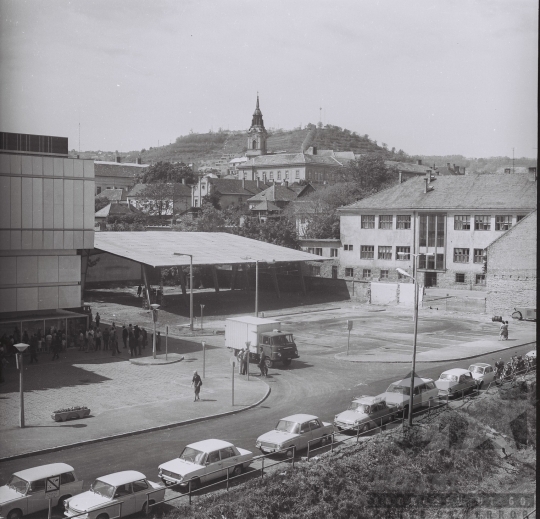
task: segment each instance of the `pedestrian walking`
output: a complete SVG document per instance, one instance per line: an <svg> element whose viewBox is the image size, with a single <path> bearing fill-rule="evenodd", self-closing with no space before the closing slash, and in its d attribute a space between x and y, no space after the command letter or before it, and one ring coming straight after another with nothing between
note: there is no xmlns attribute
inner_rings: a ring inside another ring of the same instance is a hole
<svg viewBox="0 0 540 519"><path fill-rule="evenodd" d="M191 386L194 387L194 391L195 395L194 397L194 401L200 400L200 389L202 385L202 380L200 376L198 375L197 371L194 371L192 382Z"/></svg>
<svg viewBox="0 0 540 519"><path fill-rule="evenodd" d="M30 344L30 364L31 364L35 361L37 364L38 360L37 355L38 343L38 339L35 333L31 336L29 344Z"/></svg>
<svg viewBox="0 0 540 519"><path fill-rule="evenodd" d="M84 349L85 341L85 336L83 330L81 329L79 336L78 343L79 341L79 346L78 350L81 351Z"/></svg>
<svg viewBox="0 0 540 519"><path fill-rule="evenodd" d="M140 299L142 292L142 285L139 285L137 291L137 295Z"/></svg>
<svg viewBox="0 0 540 519"><path fill-rule="evenodd" d="M499 340L508 340L508 321L501 321L499 337Z"/></svg>
<svg viewBox="0 0 540 519"><path fill-rule="evenodd" d="M45 352L50 354L52 341L53 338L49 328L49 332L46 334L45 339Z"/></svg>
<svg viewBox="0 0 540 519"><path fill-rule="evenodd" d="M130 356L132 357L136 356L136 342L133 329L131 323L128 328L128 345L130 352Z"/></svg>
<svg viewBox="0 0 540 519"><path fill-rule="evenodd" d="M240 367L240 374L245 376L246 372L246 361L245 363L246 355L246 351L247 350L243 349L239 352L238 357L238 359Z"/></svg>
<svg viewBox="0 0 540 519"><path fill-rule="evenodd" d="M98 328L96 328L95 337L96 351L101 350L102 340L102 333L100 329Z"/></svg>
<svg viewBox="0 0 540 519"><path fill-rule="evenodd" d="M265 355L263 347L260 347L260 359L258 365L262 378L263 376L266 378L268 374L268 369L266 365L266 355Z"/></svg>
<svg viewBox="0 0 540 519"><path fill-rule="evenodd" d="M114 356L115 356L117 352L119 356L121 353L119 348L118 347L118 333L114 323L113 322L110 334L110 340L112 352L113 357Z"/></svg>
<svg viewBox="0 0 540 519"><path fill-rule="evenodd" d="M99 312L97 312L95 318L96 328L99 328L100 324L100 318L101 320Z"/></svg>
<svg viewBox="0 0 540 519"><path fill-rule="evenodd" d="M161 351L161 336L159 331L157 331L156 338L156 351Z"/></svg>
<svg viewBox="0 0 540 519"><path fill-rule="evenodd" d="M126 325L123 325L122 330L122 337L124 346L122 347L125 349L127 348L128 332L128 331L125 326Z"/></svg>
<svg viewBox="0 0 540 519"><path fill-rule="evenodd" d="M88 346L87 351L95 351L95 343L94 332L92 328L92 326L88 332Z"/></svg>
<svg viewBox="0 0 540 519"><path fill-rule="evenodd" d="M110 331L108 327L105 327L103 332L102 333L103 347L104 351L108 351L109 349L110 335Z"/></svg>

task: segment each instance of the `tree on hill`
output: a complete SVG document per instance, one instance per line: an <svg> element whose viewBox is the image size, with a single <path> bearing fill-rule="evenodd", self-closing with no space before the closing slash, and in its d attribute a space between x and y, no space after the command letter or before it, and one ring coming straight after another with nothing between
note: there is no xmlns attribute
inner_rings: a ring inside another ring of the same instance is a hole
<svg viewBox="0 0 540 519"><path fill-rule="evenodd" d="M392 183L392 180L397 179L397 170L393 167L387 166L384 159L381 155L373 154L366 154L355 160L349 162L346 167L337 170L344 181L353 182L362 198L378 191Z"/></svg>
<svg viewBox="0 0 540 519"><path fill-rule="evenodd" d="M141 182L146 184L180 182L184 179L187 184L192 184L196 183L196 178L191 168L182 162L180 163L175 163L159 161L147 169L141 179Z"/></svg>
<svg viewBox="0 0 540 519"><path fill-rule="evenodd" d="M247 218L242 226L239 225L230 229L233 234L277 245L294 249L299 249L298 236L295 223L284 216L283 218L269 218L265 221L260 221L254 218Z"/></svg>

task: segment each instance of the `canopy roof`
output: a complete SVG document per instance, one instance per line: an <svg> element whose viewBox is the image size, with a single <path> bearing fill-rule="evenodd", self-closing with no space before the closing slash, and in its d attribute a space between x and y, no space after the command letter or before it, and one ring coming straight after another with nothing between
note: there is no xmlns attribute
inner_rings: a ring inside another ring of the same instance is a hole
<svg viewBox="0 0 540 519"><path fill-rule="evenodd" d="M320 256L264 242L227 233L209 232L182 232L160 231L147 231L145 232L96 232L94 242L95 249L154 267L162 267L185 266L190 264L189 256L177 255L181 253L193 255L193 265L222 265L254 263L256 260L281 262L320 261L325 260Z"/></svg>

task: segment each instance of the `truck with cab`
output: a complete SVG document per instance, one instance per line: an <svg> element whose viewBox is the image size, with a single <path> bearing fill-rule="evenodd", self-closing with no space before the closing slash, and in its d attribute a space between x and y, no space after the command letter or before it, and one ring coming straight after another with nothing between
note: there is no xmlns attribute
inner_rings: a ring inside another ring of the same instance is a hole
<svg viewBox="0 0 540 519"><path fill-rule="evenodd" d="M290 365L293 359L300 358L292 333L281 330L281 322L276 320L247 316L228 318L226 322L225 333L225 346L233 351L236 355L246 347L246 343L250 341L249 352L249 362L259 362L261 347L264 353L266 366L270 368L281 362L285 366Z"/></svg>

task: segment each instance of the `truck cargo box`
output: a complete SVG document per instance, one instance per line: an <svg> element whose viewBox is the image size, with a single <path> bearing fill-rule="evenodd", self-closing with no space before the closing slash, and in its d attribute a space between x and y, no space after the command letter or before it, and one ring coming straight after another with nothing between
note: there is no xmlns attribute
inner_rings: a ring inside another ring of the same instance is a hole
<svg viewBox="0 0 540 519"><path fill-rule="evenodd" d="M225 347L238 350L244 348L247 341L251 341L250 351L257 353L258 334L275 330L281 331L281 325L280 321L264 318L259 318L250 316L234 317L226 319L225 332Z"/></svg>

